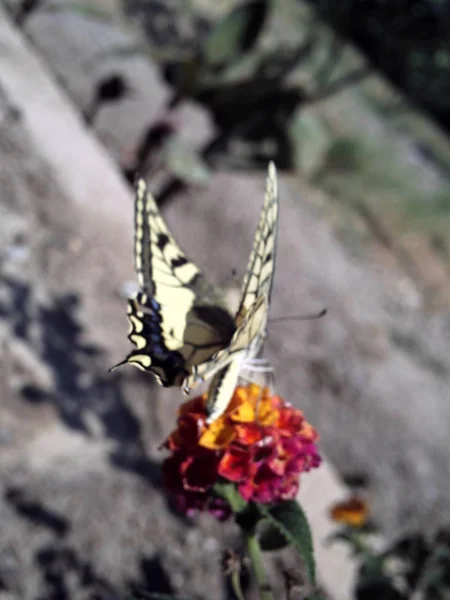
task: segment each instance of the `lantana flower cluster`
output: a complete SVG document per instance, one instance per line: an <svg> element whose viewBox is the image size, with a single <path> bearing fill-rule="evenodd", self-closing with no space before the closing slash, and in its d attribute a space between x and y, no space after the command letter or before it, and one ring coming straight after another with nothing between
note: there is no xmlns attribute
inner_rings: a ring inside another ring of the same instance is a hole
<svg viewBox="0 0 450 600"><path fill-rule="evenodd" d="M198 510L208 510L218 518L225 519L231 512L224 500L212 493L213 484L223 481L233 482L244 500L262 503L273 503L294 498L298 492L300 474L320 465L320 458L316 444L318 437L316 430L305 419L302 412L264 388L252 383L246 386L238 386L225 413L210 425L206 425L205 394L183 404L180 408L176 428L163 445L172 452L163 463L164 486L173 498L180 511L189 515Z"/></svg>

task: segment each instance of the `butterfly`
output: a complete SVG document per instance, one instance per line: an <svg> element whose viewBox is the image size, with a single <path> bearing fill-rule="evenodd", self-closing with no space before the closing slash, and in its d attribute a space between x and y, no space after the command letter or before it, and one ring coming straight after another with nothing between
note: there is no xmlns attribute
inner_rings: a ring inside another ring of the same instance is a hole
<svg viewBox="0 0 450 600"><path fill-rule="evenodd" d="M261 350L266 336L268 314L274 274L279 211L277 177L274 163L269 163L265 196L247 269L242 285L240 302L236 314L232 315L224 298L186 255L174 239L162 217L155 201L142 178L136 184L134 258L139 290L136 295L128 300L129 339L135 347L124 360L113 368L128 363L153 374L160 386L180 386L186 394L201 382L212 379L206 404L207 423L211 423L225 411L236 387L240 371L245 362L256 357Z"/></svg>

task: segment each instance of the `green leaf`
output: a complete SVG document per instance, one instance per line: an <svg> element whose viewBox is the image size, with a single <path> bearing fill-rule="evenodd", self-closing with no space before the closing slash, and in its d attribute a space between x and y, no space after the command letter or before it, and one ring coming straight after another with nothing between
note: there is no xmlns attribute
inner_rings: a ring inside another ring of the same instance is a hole
<svg viewBox="0 0 450 600"><path fill-rule="evenodd" d="M315 563L314 559L312 538L308 522L305 513L297 502L293 501L286 501L270 507L262 504L257 504L259 512L284 536L288 542L294 546L304 561L310 583L315 586Z"/></svg>
<svg viewBox="0 0 450 600"><path fill-rule="evenodd" d="M259 535L259 539L260 545L263 551L273 551L280 550L290 545L290 541L286 537L280 530L271 523L263 523L263 529Z"/></svg>
<svg viewBox="0 0 450 600"><path fill-rule="evenodd" d="M202 54L206 65L211 68L218 69L227 66L253 48L264 25L268 10L268 0L252 0L235 7L220 21L208 36L202 47Z"/></svg>

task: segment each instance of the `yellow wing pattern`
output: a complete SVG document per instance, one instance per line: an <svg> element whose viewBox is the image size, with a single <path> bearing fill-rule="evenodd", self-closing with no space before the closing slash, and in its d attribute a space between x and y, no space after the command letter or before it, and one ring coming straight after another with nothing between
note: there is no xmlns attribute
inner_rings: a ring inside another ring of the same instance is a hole
<svg viewBox="0 0 450 600"><path fill-rule="evenodd" d="M196 266L190 261L171 235L152 196L143 180L139 180L136 187L135 206L135 240L134 244L135 268L140 289L136 296L128 301L129 338L136 348L119 365L129 363L153 373L159 383L165 386L175 385L180 386L194 365L210 360L215 353L228 345L235 330L234 322L222 299Z"/></svg>

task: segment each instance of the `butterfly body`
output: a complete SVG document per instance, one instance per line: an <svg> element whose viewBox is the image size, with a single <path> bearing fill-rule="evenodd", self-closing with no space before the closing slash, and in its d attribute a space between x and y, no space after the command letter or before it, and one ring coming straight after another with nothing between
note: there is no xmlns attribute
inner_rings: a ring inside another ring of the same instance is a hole
<svg viewBox="0 0 450 600"><path fill-rule="evenodd" d="M136 190L135 211L135 267L140 290L135 297L128 300L129 339L136 346L119 365L129 363L153 374L160 385L181 387L187 393L202 381L212 379L207 402L208 422L212 421L224 411L234 391L241 366L247 359L256 357L262 348L265 338L275 259L278 216L278 197L275 167L272 162L269 166L266 193L247 271L243 281L241 301L235 317L231 314L224 299L206 279L195 264L190 261L171 235L144 181L139 179Z"/></svg>

